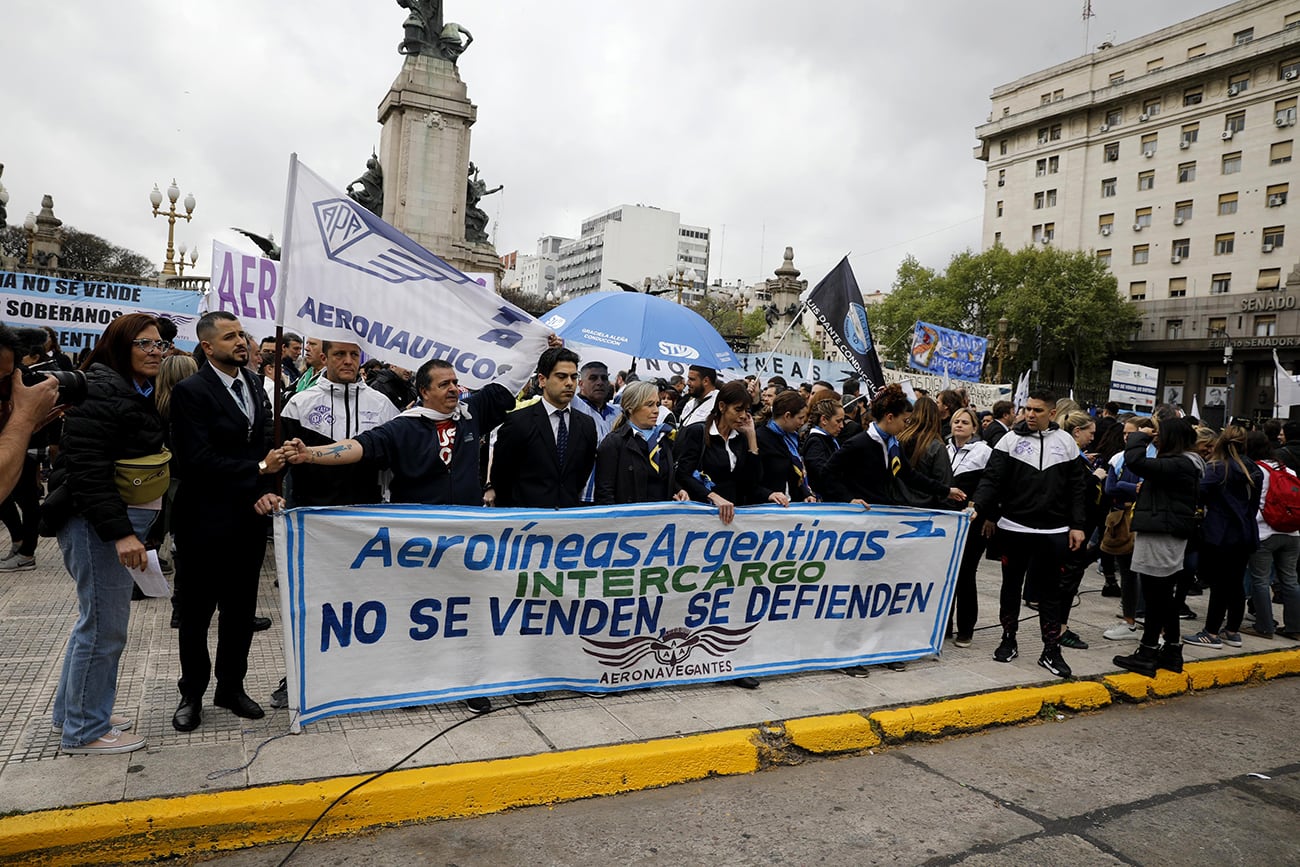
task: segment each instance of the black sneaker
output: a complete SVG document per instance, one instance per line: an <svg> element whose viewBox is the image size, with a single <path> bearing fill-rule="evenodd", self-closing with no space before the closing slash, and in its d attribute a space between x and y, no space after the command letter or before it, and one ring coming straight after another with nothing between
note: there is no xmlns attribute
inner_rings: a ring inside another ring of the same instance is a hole
<svg viewBox="0 0 1300 867"><path fill-rule="evenodd" d="M1088 649L1089 645L1075 633L1071 630L1067 629L1060 637L1059 644L1064 647L1071 649L1082 650Z"/></svg>
<svg viewBox="0 0 1300 867"><path fill-rule="evenodd" d="M1101 591L1101 596L1109 598L1118 598L1122 596L1120 585L1111 577L1105 583Z"/></svg>
<svg viewBox="0 0 1300 867"><path fill-rule="evenodd" d="M864 665L845 667L839 671L844 674L852 677L861 678L866 678L870 677L870 668Z"/></svg>
<svg viewBox="0 0 1300 867"><path fill-rule="evenodd" d="M1054 647L1050 649L1045 649L1039 659L1037 664L1055 676L1062 678L1068 678L1072 676L1072 671L1061 655L1059 647Z"/></svg>
<svg viewBox="0 0 1300 867"><path fill-rule="evenodd" d="M288 707L287 690L287 678L282 678L277 687L271 695L269 703L272 708L281 709Z"/></svg>
<svg viewBox="0 0 1300 867"><path fill-rule="evenodd" d="M993 659L998 662L1009 663L1018 656L1018 648L1016 639L1013 634L1004 632L1001 642L994 652Z"/></svg>
<svg viewBox="0 0 1300 867"><path fill-rule="evenodd" d="M1183 620L1193 620L1197 619L1197 615L1184 603L1180 612L1179 613L1179 618Z"/></svg>
<svg viewBox="0 0 1300 867"><path fill-rule="evenodd" d="M473 713L478 714L486 713L491 710L491 700L487 697L474 697L466 700L466 705Z"/></svg>

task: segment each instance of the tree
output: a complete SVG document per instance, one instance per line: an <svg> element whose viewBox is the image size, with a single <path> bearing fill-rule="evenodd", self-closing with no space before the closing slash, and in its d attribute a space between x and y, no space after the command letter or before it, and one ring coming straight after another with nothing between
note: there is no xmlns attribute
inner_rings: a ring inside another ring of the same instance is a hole
<svg viewBox="0 0 1300 867"><path fill-rule="evenodd" d="M1060 369L1068 380L1081 386L1095 386L1108 379L1107 360L1125 347L1140 318L1135 308L1118 294L1116 280L1107 267L1089 252L1030 246L1014 253L999 245L981 253L964 252L954 255L942 274L908 257L900 265L892 293L872 311L872 325L884 353L894 361L904 360L917 319L978 335L996 335L996 321L1004 315L1008 321L1008 334L1019 338L1022 348L1009 369L1022 371L1035 357L1041 360L1040 371ZM1012 377L1004 364L1004 380Z"/></svg>
<svg viewBox="0 0 1300 867"><path fill-rule="evenodd" d="M742 316L737 310L734 302L724 294L706 294L701 300L687 306L705 319L724 337L742 335L750 341L766 331L766 320L761 309L752 310Z"/></svg>
<svg viewBox="0 0 1300 867"><path fill-rule="evenodd" d="M60 270L67 272L88 272L127 276L135 278L150 279L157 276L158 271L147 257L114 244L100 236L65 226L63 230L62 255L60 259ZM0 231L0 254L20 261L26 258L28 247L28 236L22 227L12 225Z"/></svg>

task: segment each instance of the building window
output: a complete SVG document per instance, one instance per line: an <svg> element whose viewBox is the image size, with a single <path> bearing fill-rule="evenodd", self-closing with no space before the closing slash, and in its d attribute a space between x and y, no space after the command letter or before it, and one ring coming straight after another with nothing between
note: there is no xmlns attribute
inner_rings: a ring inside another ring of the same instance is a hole
<svg viewBox="0 0 1300 867"><path fill-rule="evenodd" d="M1125 79L1124 73L1122 70L1109 74L1109 84L1113 86L1118 85L1123 83Z"/></svg>
<svg viewBox="0 0 1300 867"><path fill-rule="evenodd" d="M1215 337L1222 337L1227 335L1227 321L1226 317L1210 317L1207 322L1207 336L1212 338Z"/></svg>
<svg viewBox="0 0 1300 867"><path fill-rule="evenodd" d="M1038 129L1037 134L1037 143L1041 145L1048 143L1048 137L1049 127L1043 127Z"/></svg>
<svg viewBox="0 0 1300 867"><path fill-rule="evenodd" d="M1101 180L1101 197L1112 197L1116 195L1117 178L1112 177Z"/></svg>
<svg viewBox="0 0 1300 867"><path fill-rule="evenodd" d="M1279 80L1294 81L1300 78L1300 58L1282 61L1279 67Z"/></svg>
<svg viewBox="0 0 1300 867"><path fill-rule="evenodd" d="M1130 300L1135 301L1145 300L1146 296L1146 281L1136 281L1130 283Z"/></svg>
<svg viewBox="0 0 1300 867"><path fill-rule="evenodd" d="M1104 214L1099 216L1099 232L1103 235L1109 235L1113 227L1114 219L1114 213Z"/></svg>
<svg viewBox="0 0 1300 867"><path fill-rule="evenodd" d="M1057 89L1053 91L1052 96L1053 101L1059 101L1064 99L1064 89Z"/></svg>
<svg viewBox="0 0 1300 867"><path fill-rule="evenodd" d="M1275 226L1263 229L1262 234L1262 243L1265 247L1270 246L1274 249L1284 247L1285 231L1285 226Z"/></svg>
<svg viewBox="0 0 1300 867"><path fill-rule="evenodd" d="M1270 269L1260 269L1257 281L1257 291L1263 291L1274 290L1278 289L1281 284L1281 268L1272 268Z"/></svg>
<svg viewBox="0 0 1300 867"><path fill-rule="evenodd" d="M1176 340L1182 338L1183 324L1183 319L1170 319L1166 321L1165 339Z"/></svg>
<svg viewBox="0 0 1300 867"><path fill-rule="evenodd" d="M1004 213L1004 203L1001 199L996 202L996 216L1000 218Z"/></svg>
<svg viewBox="0 0 1300 867"><path fill-rule="evenodd" d="M997 182L997 186L1001 187L1005 186L1005 170L1001 168L998 172Z"/></svg>
<svg viewBox="0 0 1300 867"><path fill-rule="evenodd" d="M1138 179L1138 183L1137 187L1139 191L1153 190L1154 186L1155 173L1154 170L1139 172Z"/></svg>
<svg viewBox="0 0 1300 867"><path fill-rule="evenodd" d="M1042 209L1044 206L1045 193L1040 191L1034 194L1033 207L1035 209Z"/></svg>
<svg viewBox="0 0 1300 867"><path fill-rule="evenodd" d="M1051 103L1051 92L1040 95L1040 105L1047 105Z"/></svg>
<svg viewBox="0 0 1300 867"><path fill-rule="evenodd" d="M1171 255L1177 257L1184 259L1188 258L1190 254L1190 238L1175 239L1171 245Z"/></svg>
<svg viewBox="0 0 1300 867"><path fill-rule="evenodd" d="M1198 140L1199 132L1199 123L1184 124L1181 128L1181 142L1183 146L1189 146Z"/></svg>
<svg viewBox="0 0 1300 867"><path fill-rule="evenodd" d="M1281 184L1271 185L1266 188L1266 203L1268 207L1277 207L1287 204L1289 185L1287 182Z"/></svg>
<svg viewBox="0 0 1300 867"><path fill-rule="evenodd" d="M1212 275L1210 294L1226 294L1230 292L1231 286L1231 274L1225 273Z"/></svg>
<svg viewBox="0 0 1300 867"><path fill-rule="evenodd" d="M1187 59L1190 60L1206 55L1206 43L1201 43L1187 48Z"/></svg>
<svg viewBox="0 0 1300 867"><path fill-rule="evenodd" d="M1169 279L1169 297L1173 298L1186 296L1186 292L1187 278L1183 277L1178 277Z"/></svg>
<svg viewBox="0 0 1300 867"><path fill-rule="evenodd" d="M1291 162L1293 146L1293 141L1290 140L1286 141L1273 143L1270 147L1270 165L1279 165Z"/></svg>
<svg viewBox="0 0 1300 867"><path fill-rule="evenodd" d="M1105 267L1109 268L1112 261L1112 250L1108 248L1106 249L1100 249L1096 251L1096 257L1099 263Z"/></svg>
<svg viewBox="0 0 1300 867"><path fill-rule="evenodd" d="M1219 216L1230 215L1237 213L1238 207L1238 194L1235 192L1222 194L1218 197L1218 212Z"/></svg>
<svg viewBox="0 0 1300 867"><path fill-rule="evenodd" d="M1254 31L1253 28L1249 28L1235 32L1233 35L1233 45L1241 45L1250 42L1253 38Z"/></svg>
<svg viewBox="0 0 1300 867"><path fill-rule="evenodd" d="M1155 154L1157 150L1157 133L1151 133L1142 136L1141 141L1141 149L1144 155Z"/></svg>
<svg viewBox="0 0 1300 867"><path fill-rule="evenodd" d="M1202 103L1203 99L1203 87L1196 87L1185 90L1183 100L1183 106L1189 106L1198 105Z"/></svg>
<svg viewBox="0 0 1300 867"><path fill-rule="evenodd" d="M1057 189L1051 189L1046 192L1046 207L1053 207L1057 205Z"/></svg>
<svg viewBox="0 0 1300 867"><path fill-rule="evenodd" d="M1044 244L1054 240L1055 230L1055 223L1045 223L1043 227L1043 231L1042 240Z"/></svg>
<svg viewBox="0 0 1300 867"><path fill-rule="evenodd" d="M1215 255L1225 255L1232 254L1234 250L1235 238L1235 233L1225 233L1216 235L1215 240Z"/></svg>
<svg viewBox="0 0 1300 867"><path fill-rule="evenodd" d="M1240 111L1225 115L1225 131L1234 133L1238 133L1244 130L1245 126L1245 111Z"/></svg>
<svg viewBox="0 0 1300 867"><path fill-rule="evenodd" d="M1250 85L1250 73L1243 73L1235 75L1229 77L1228 84L1228 92L1229 96L1238 95L1247 91Z"/></svg>
<svg viewBox="0 0 1300 867"><path fill-rule="evenodd" d="M1254 337L1271 337L1276 335L1276 315L1270 314L1265 315L1256 315L1254 318Z"/></svg>
<svg viewBox="0 0 1300 867"><path fill-rule="evenodd" d="M1143 107L1143 113L1150 117L1154 117L1160 114L1161 108L1161 99L1155 99L1144 102Z"/></svg>
<svg viewBox="0 0 1300 867"><path fill-rule="evenodd" d="M1191 219L1193 215L1193 202L1189 200L1177 202L1175 206L1175 222L1180 220L1184 222Z"/></svg>
<svg viewBox="0 0 1300 867"><path fill-rule="evenodd" d="M1280 100L1275 103L1275 126L1279 127L1291 126L1295 125L1297 117L1297 97L1291 97L1291 98Z"/></svg>
<svg viewBox="0 0 1300 867"><path fill-rule="evenodd" d="M1162 57L1147 61L1146 67L1148 74L1157 71L1163 68L1164 61Z"/></svg>
<svg viewBox="0 0 1300 867"><path fill-rule="evenodd" d="M1300 11L1285 14L1284 22L1284 29L1290 29L1300 27Z"/></svg>
<svg viewBox="0 0 1300 867"><path fill-rule="evenodd" d="M1040 223L1032 227L1032 242L1035 244L1041 243L1043 239L1043 227Z"/></svg>
<svg viewBox="0 0 1300 867"><path fill-rule="evenodd" d="M1178 183L1184 183L1194 181L1196 177L1196 161L1191 161L1179 164L1178 171Z"/></svg>
<svg viewBox="0 0 1300 867"><path fill-rule="evenodd" d="M1119 142L1109 142L1104 147L1104 161L1117 161L1119 158Z"/></svg>
<svg viewBox="0 0 1300 867"><path fill-rule="evenodd" d="M1059 172L1059 156L1053 156L1048 158L1047 163L1047 174L1054 174Z"/></svg>
<svg viewBox="0 0 1300 867"><path fill-rule="evenodd" d="M1123 108L1115 108L1107 111L1104 122L1108 126L1113 128L1121 124L1123 119Z"/></svg>
<svg viewBox="0 0 1300 867"><path fill-rule="evenodd" d="M1047 174L1047 158L1040 158L1036 162L1035 176L1043 176Z"/></svg>
<svg viewBox="0 0 1300 867"><path fill-rule="evenodd" d="M1138 265L1148 264L1149 260L1149 245L1144 244L1132 246L1132 265Z"/></svg>
<svg viewBox="0 0 1300 867"><path fill-rule="evenodd" d="M1148 207L1135 209L1135 225L1143 227L1149 227L1152 222L1152 208Z"/></svg>
<svg viewBox="0 0 1300 867"><path fill-rule="evenodd" d="M1242 156L1240 151L1226 154L1222 158L1222 174L1226 175L1236 173L1241 171L1242 163Z"/></svg>
<svg viewBox="0 0 1300 867"><path fill-rule="evenodd" d="M1000 231L995 233L994 240L994 246L1000 246L1002 242L1002 234Z"/></svg>
<svg viewBox="0 0 1300 867"><path fill-rule="evenodd" d="M1006 139L1002 139L999 143L999 154L1004 157L1008 151L1008 143Z"/></svg>

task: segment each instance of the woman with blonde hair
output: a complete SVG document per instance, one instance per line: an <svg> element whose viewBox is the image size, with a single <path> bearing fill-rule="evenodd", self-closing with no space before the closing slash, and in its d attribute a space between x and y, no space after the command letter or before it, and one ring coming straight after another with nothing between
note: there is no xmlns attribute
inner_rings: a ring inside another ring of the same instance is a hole
<svg viewBox="0 0 1300 867"><path fill-rule="evenodd" d="M674 479L674 465L671 439L666 425L657 424L659 408L659 388L653 381L635 381L625 386L620 397L621 412L611 430L598 446L595 467L595 503L603 505L663 501L672 499L683 500L688 497Z"/></svg>

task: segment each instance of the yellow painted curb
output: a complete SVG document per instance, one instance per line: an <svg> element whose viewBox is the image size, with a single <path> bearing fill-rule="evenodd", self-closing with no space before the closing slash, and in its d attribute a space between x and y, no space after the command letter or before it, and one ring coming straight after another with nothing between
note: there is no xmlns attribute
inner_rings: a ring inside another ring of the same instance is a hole
<svg viewBox="0 0 1300 867"><path fill-rule="evenodd" d="M868 749L879 745L881 740L866 717L855 712L790 720L785 725L785 732L795 746L813 753L824 754Z"/></svg>
<svg viewBox="0 0 1300 867"><path fill-rule="evenodd" d="M1102 681L1113 690L1134 701L1142 701L1154 697L1168 697L1185 693L1190 689L1191 678L1187 672L1179 674L1160 669L1153 679L1134 673L1124 673L1105 676Z"/></svg>
<svg viewBox="0 0 1300 867"><path fill-rule="evenodd" d="M1199 661L1185 664L1185 673L1189 676L1192 690L1201 690L1244 683L1253 677L1256 666L1256 659L1241 657Z"/></svg>
<svg viewBox="0 0 1300 867"><path fill-rule="evenodd" d="M372 827L418 820L479 815L511 808L656 787L718 775L754 773L760 765L756 729L746 729L516 758L396 771L377 779L344 800L313 832L313 837L352 833ZM202 853L296 839L332 800L365 777L359 776L316 782L36 812L0 819L0 860L5 863L80 864L150 860L170 855Z"/></svg>
<svg viewBox="0 0 1300 867"><path fill-rule="evenodd" d="M913 735L933 736L948 733L977 730L988 726L1012 724L1034 718L1048 705L1058 705L1074 710L1086 710L1107 706L1111 701L1110 693L1100 684L1088 682L1058 684L1042 687L1015 689L942 701L927 705L881 711L872 714L870 718L890 740L902 740Z"/></svg>
<svg viewBox="0 0 1300 867"><path fill-rule="evenodd" d="M1258 669L1261 675L1266 679L1293 674L1300 674L1300 650L1289 650L1255 656L1254 660L1258 663Z"/></svg>

